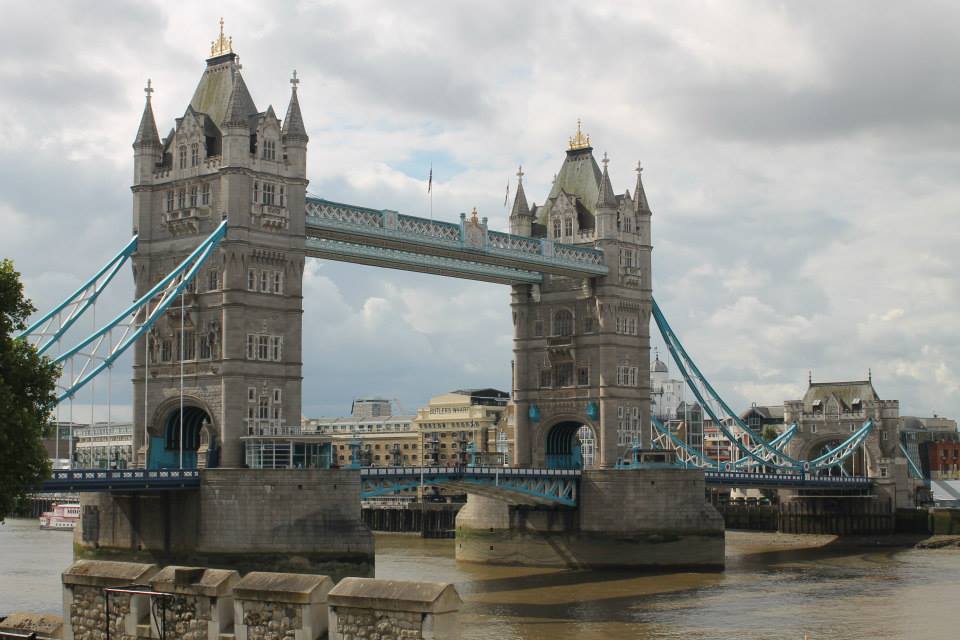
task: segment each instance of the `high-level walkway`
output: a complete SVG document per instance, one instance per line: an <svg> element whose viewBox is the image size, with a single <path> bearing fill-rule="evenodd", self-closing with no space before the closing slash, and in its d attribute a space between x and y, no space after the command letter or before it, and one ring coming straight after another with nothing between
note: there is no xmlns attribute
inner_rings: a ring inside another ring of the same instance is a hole
<svg viewBox="0 0 960 640"><path fill-rule="evenodd" d="M489 230L485 221L462 214L459 224L405 215L389 210L377 210L308 197L306 204L306 247L308 256L505 284L541 283L543 273L580 278L606 275L608 271L602 251L588 247L577 246Z"/></svg>

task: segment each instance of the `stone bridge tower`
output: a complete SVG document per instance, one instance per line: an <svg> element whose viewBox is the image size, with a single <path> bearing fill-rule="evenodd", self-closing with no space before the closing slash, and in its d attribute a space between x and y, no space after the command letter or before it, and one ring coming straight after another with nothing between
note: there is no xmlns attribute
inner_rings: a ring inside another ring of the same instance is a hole
<svg viewBox="0 0 960 640"><path fill-rule="evenodd" d="M514 285L512 292L514 339L514 398L516 405L516 463L520 466L574 467L583 465L612 468L637 437L643 447L649 446L650 383L649 378L649 324L651 313L651 215L638 168L634 195L614 193L604 155L602 171L578 122L578 132L570 140L565 159L544 204L528 206L522 183L522 170L510 218L511 233L543 239L548 249L556 243L593 246L603 251L609 275L581 280L545 274L541 285ZM592 437L582 440L576 435L585 425Z"/></svg>
<svg viewBox="0 0 960 640"><path fill-rule="evenodd" d="M180 462L181 423L185 466L239 466L244 463L241 437L255 430L276 430L301 421L301 331L307 136L298 101L295 71L289 104L282 123L271 107L259 112L243 80L239 60L220 23L220 37L212 44L210 56L190 103L169 134L161 141L154 119L148 82L146 103L134 146L133 227L139 238L133 266L137 297L149 290L226 218L228 234L181 299L175 302L136 347L134 369L134 429L139 466L176 467Z"/></svg>

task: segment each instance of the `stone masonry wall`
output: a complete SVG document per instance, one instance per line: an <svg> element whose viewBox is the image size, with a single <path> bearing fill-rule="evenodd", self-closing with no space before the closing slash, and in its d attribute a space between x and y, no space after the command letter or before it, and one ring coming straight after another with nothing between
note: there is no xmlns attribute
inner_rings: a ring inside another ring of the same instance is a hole
<svg viewBox="0 0 960 640"><path fill-rule="evenodd" d="M184 595L171 595L166 598L166 609L164 617L164 626L168 635L172 633L173 637L183 640L203 640L208 637L208 626L211 619L211 608L208 598Z"/></svg>
<svg viewBox="0 0 960 640"><path fill-rule="evenodd" d="M242 622L248 629L248 640L295 640L297 631L303 627L303 623L301 609L288 603L246 601L242 603L244 613Z"/></svg>
<svg viewBox="0 0 960 640"><path fill-rule="evenodd" d="M337 626L335 630L343 640L419 640L423 638L422 627L423 614L418 612L404 612L357 608L340 608L336 615Z"/></svg>
<svg viewBox="0 0 960 640"><path fill-rule="evenodd" d="M98 640L106 638L106 612L104 592L101 587L83 586L74 587L73 601L65 615L73 631L75 640ZM125 634L125 618L130 612L130 594L110 594L110 640L134 640L131 636Z"/></svg>

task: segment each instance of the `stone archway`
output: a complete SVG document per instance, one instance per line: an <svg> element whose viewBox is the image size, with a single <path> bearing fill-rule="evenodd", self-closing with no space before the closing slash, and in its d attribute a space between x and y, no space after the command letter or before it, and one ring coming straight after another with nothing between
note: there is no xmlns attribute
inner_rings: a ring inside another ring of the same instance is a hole
<svg viewBox="0 0 960 640"><path fill-rule="evenodd" d="M184 398L181 419L181 407L179 397L163 404L156 410L152 428L149 433L148 468L204 468L217 466L219 458L218 440L211 415L202 402L193 398Z"/></svg>
<svg viewBox="0 0 960 640"><path fill-rule="evenodd" d="M842 464L822 472L822 475L837 476L868 476L869 460L865 446L861 445L858 449L845 460ZM805 451L804 460L812 460L841 445L845 440L841 437L833 436L819 439L808 446Z"/></svg>
<svg viewBox="0 0 960 640"><path fill-rule="evenodd" d="M595 464L597 446L598 442L592 427L584 422L576 420L564 420L555 423L544 431L545 466L549 468L562 469L574 469L585 468L585 452L591 464ZM585 442L581 439L582 431L585 427L590 433L590 439Z"/></svg>

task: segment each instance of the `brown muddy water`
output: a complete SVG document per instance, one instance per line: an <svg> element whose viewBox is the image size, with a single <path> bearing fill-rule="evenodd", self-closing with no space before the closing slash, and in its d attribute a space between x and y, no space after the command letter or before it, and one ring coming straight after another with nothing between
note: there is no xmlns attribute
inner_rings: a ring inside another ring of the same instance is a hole
<svg viewBox="0 0 960 640"><path fill-rule="evenodd" d="M643 575L615 572L543 570L463 564L453 560L453 540L428 540L406 535L377 535L377 578L455 582L465 602L461 612L464 639L586 640L616 638L652 640L808 638L812 640L941 639L960 638L960 549L922 550L837 545L830 537L727 532L727 571L713 574L682 573ZM61 599L59 573L71 562L72 538L70 532L40 531L35 520L9 520L0 527L0 615L18 610L59 614Z"/></svg>

